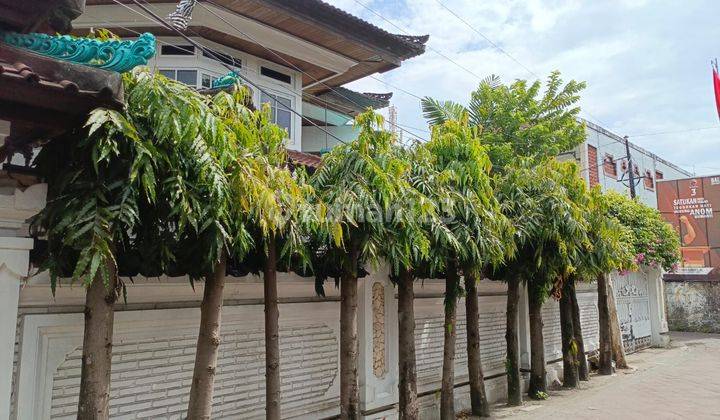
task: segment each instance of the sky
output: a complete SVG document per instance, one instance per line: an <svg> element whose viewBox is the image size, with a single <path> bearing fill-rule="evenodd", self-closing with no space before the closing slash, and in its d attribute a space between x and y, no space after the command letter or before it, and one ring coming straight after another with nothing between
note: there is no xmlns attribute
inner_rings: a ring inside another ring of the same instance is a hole
<svg viewBox="0 0 720 420"><path fill-rule="evenodd" d="M391 102L398 109L398 123L421 130L407 128L426 140L429 135L420 109L419 100L401 91L405 90L416 95L465 103L482 77L495 73L507 84L517 79L544 79L552 70L559 70L565 80L585 81L589 87L582 93L581 116L621 136L628 135L631 141L684 168L700 175L720 174L720 123L714 102L710 60L720 56L720 0L443 0L326 0L331 3L390 32L430 36L426 53L403 63L401 67L377 76L382 82L367 78L352 83L347 87L364 92L395 92ZM469 23L475 31L445 9L443 5Z"/></svg>

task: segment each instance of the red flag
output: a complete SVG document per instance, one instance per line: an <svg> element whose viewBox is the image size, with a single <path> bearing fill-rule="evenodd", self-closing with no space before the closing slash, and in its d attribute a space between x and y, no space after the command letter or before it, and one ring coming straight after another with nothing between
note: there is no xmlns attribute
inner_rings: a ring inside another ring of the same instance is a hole
<svg viewBox="0 0 720 420"><path fill-rule="evenodd" d="M719 118L720 118L720 75L718 74L717 63L713 69L713 82L714 86L715 100Z"/></svg>

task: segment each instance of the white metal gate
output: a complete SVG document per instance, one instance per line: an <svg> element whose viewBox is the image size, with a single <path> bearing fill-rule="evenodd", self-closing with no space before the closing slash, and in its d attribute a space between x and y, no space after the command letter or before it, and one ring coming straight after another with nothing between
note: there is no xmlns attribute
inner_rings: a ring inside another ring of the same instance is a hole
<svg viewBox="0 0 720 420"><path fill-rule="evenodd" d="M648 278L643 272L633 272L626 275L613 275L613 280L618 314L623 341L626 351L631 352L650 346L651 342L650 297L648 291Z"/></svg>

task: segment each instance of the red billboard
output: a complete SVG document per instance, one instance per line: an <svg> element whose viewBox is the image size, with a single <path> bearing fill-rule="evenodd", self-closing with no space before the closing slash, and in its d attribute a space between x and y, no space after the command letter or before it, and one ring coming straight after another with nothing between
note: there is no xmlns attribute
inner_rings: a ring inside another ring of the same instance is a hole
<svg viewBox="0 0 720 420"><path fill-rule="evenodd" d="M703 277L716 277L720 271L720 176L707 176L684 179L658 182L657 187L658 208L665 220L672 224L680 239L682 256L681 263L677 275L684 277L688 275L693 275Z"/></svg>

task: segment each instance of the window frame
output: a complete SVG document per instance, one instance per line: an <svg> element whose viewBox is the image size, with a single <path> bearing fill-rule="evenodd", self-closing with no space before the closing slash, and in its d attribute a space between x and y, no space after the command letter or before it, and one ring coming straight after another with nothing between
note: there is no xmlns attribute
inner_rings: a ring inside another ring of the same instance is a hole
<svg viewBox="0 0 720 420"><path fill-rule="evenodd" d="M603 171L604 175L617 179L618 173L618 167L617 162L612 154L606 153L603 159ZM612 171L609 170L608 165L612 165Z"/></svg>
<svg viewBox="0 0 720 420"><path fill-rule="evenodd" d="M211 78L215 77L204 69L196 67L162 67L157 67L157 73L172 71L175 75L169 79L182 83L177 78L178 71L189 71L195 72L195 84L193 85L186 84L186 85L195 89L199 89L203 88L201 84L201 78L203 73L211 76Z"/></svg>
<svg viewBox="0 0 720 420"><path fill-rule="evenodd" d="M287 72L261 62L258 66L258 75L266 80L286 86L293 86L294 80L294 75ZM268 71L277 73L280 75L289 77L289 81L281 80L277 78L263 74L263 69L267 69Z"/></svg>
<svg viewBox="0 0 720 420"><path fill-rule="evenodd" d="M652 171L648 169L645 170L645 175L643 179L643 184L646 190L654 191L655 189L655 180L653 177Z"/></svg>
<svg viewBox="0 0 720 420"><path fill-rule="evenodd" d="M264 103L269 103L272 111L271 118L271 122L277 125L278 108L279 109L284 112L288 112L290 117L288 127L280 126L282 128L286 129L286 139L293 141L293 133L296 131L293 126L294 123L293 114L295 97L268 91L264 89L266 93L262 92L259 92L259 103L262 108ZM277 102L281 102L277 99L283 99L289 101L289 109L285 109L285 107L277 105ZM267 95L272 97L276 100L272 99L266 102L263 101L263 96Z"/></svg>

